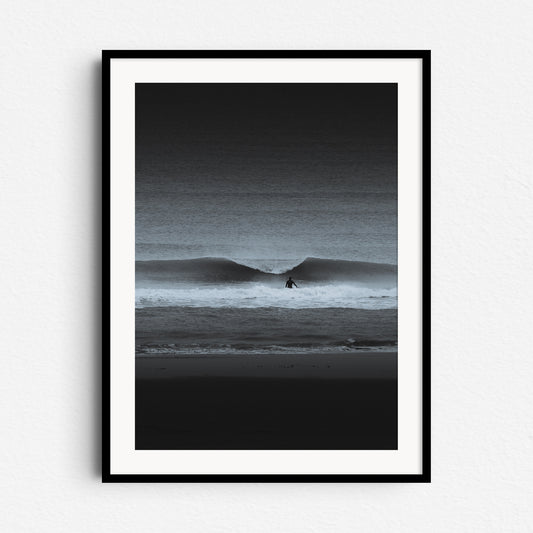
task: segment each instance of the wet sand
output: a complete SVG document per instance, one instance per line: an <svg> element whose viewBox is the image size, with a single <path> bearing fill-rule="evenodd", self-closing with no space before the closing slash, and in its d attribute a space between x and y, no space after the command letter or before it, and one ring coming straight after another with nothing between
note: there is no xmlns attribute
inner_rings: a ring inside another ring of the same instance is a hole
<svg viewBox="0 0 533 533"><path fill-rule="evenodd" d="M397 354L392 352L355 353L276 355L197 356L174 358L149 357L136 359L136 449L397 449Z"/></svg>

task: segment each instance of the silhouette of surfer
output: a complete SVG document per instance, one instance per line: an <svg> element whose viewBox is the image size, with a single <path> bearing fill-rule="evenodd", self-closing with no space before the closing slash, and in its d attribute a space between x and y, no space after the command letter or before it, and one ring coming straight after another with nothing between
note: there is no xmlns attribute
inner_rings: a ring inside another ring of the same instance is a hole
<svg viewBox="0 0 533 533"><path fill-rule="evenodd" d="M292 280L292 276L291 278L290 276L285 285L286 288L292 288L293 285L298 288L298 287L294 281Z"/></svg>

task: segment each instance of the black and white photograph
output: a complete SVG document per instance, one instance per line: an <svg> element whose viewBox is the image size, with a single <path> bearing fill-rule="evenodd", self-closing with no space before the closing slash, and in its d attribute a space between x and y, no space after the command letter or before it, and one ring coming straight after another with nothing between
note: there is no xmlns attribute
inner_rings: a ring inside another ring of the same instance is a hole
<svg viewBox="0 0 533 533"><path fill-rule="evenodd" d="M111 474L175 476L279 477L309 475L380 480L385 476L414 476L416 481L429 480L428 418L428 335L424 336L423 292L422 191L423 136L422 63L427 54L379 52L316 57L311 53L244 54L159 53L109 53L110 80L111 348L109 363L110 452Z"/></svg>
<svg viewBox="0 0 533 533"><path fill-rule="evenodd" d="M137 84L135 89L136 281L135 289L136 343L135 449L397 449L397 84L194 84Z"/></svg>

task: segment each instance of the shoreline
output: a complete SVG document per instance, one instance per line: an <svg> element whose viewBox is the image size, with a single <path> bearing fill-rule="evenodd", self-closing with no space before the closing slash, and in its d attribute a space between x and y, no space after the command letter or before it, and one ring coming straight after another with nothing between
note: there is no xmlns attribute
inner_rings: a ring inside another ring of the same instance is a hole
<svg viewBox="0 0 533 533"><path fill-rule="evenodd" d="M301 353L293 354L282 353L252 354L245 353L202 355L189 354L177 355L154 355L135 357L136 379L166 379L195 377L240 378L252 377L257 378L296 379L310 378L319 379L397 379L397 351L392 351L356 352Z"/></svg>

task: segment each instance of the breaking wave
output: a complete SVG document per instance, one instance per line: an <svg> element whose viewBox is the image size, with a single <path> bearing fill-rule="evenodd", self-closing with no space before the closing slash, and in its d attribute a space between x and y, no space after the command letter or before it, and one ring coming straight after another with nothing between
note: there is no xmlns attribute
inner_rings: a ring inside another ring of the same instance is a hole
<svg viewBox="0 0 533 533"><path fill-rule="evenodd" d="M136 261L136 283L155 283L159 285L174 285L178 283L229 283L258 282L283 286L284 278L291 276L298 282L322 283L335 282L348 282L370 287L392 288L396 286L397 270L396 265L330 259L308 258L293 267L278 262L274 265L249 266L224 258L206 258L197 259L153 261ZM257 265L257 260L250 263Z"/></svg>

